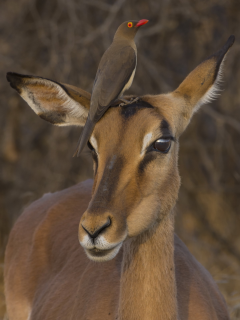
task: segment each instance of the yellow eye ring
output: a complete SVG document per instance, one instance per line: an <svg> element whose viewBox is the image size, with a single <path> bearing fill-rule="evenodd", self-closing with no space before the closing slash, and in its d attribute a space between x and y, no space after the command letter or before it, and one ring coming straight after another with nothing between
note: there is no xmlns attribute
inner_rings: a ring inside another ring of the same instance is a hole
<svg viewBox="0 0 240 320"><path fill-rule="evenodd" d="M130 29L133 25L133 23L132 22L128 22L128 26Z"/></svg>

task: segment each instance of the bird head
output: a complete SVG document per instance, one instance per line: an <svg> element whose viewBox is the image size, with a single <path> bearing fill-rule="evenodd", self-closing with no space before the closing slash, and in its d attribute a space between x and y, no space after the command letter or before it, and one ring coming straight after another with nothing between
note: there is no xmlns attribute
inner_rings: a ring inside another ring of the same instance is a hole
<svg viewBox="0 0 240 320"><path fill-rule="evenodd" d="M124 22L119 26L115 34L114 39L115 40L123 38L131 40L133 40L137 32L141 26L146 24L149 20L143 19L138 21L134 20L131 21L131 20Z"/></svg>

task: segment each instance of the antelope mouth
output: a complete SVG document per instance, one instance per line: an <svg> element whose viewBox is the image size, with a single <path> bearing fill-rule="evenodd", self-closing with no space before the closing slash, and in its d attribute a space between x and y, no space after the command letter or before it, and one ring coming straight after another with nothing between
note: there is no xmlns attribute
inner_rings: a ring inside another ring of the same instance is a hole
<svg viewBox="0 0 240 320"><path fill-rule="evenodd" d="M100 249L96 248L88 249L85 248L85 251L89 259L93 260L94 261L100 261L98 262L108 261L112 259L116 256L120 249L122 245L122 243L119 243L114 247L110 249Z"/></svg>

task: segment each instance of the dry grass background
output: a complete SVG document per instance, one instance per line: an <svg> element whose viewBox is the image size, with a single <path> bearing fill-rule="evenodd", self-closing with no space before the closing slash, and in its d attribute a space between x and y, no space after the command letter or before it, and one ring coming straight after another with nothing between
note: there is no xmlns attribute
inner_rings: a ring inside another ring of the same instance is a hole
<svg viewBox="0 0 240 320"><path fill-rule="evenodd" d="M100 0L0 0L0 145L0 256L2 260L9 231L14 221L28 203L42 196L43 193L65 188L92 176L91 159L86 153L80 158L72 158L80 132L78 128L57 128L39 119L8 85L5 78L6 71L37 75L78 86L90 92L100 58L111 42L114 33L118 25L125 20L146 18L150 20L149 24L142 28L137 37L138 53L138 68L130 93L141 95L147 93L162 93L175 89L188 73L204 59L219 49L231 34L235 34L236 41L227 58L225 65L223 91L221 98L212 104L203 107L181 138L179 164L182 181L176 219L176 228L178 233L196 257L212 274L218 283L229 305L232 319L240 319L240 145L240 38L239 34L240 12L240 0L110 0L106 1ZM0 264L0 320L4 317L5 311L2 280L2 264Z"/></svg>

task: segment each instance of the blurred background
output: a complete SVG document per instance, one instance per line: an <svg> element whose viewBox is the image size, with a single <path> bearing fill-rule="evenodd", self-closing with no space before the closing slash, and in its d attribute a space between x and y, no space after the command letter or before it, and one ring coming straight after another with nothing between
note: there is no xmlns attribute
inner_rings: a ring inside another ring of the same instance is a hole
<svg viewBox="0 0 240 320"><path fill-rule="evenodd" d="M116 29L123 21L146 18L151 21L139 31L136 41L138 48L138 65L134 82L128 93L137 95L165 93L176 88L188 73L207 57L221 48L231 34L235 34L236 40L225 61L223 91L217 101L203 107L195 116L180 140L179 166L182 182L177 208L176 223L177 232L195 256L211 273L217 282L228 303L232 319L240 319L240 132L240 37L239 33L240 15L240 4L239 0L91 0L1 0L0 5L0 179L0 319L6 319L2 277L4 261L4 251L11 227L24 208L30 203L44 194L68 187L92 176L92 164L90 155L86 152L79 158L72 158L81 131L78 127L66 128L55 127L37 117L27 105L8 84L5 77L7 71L36 75L71 84L91 92L93 82L100 58L111 42Z"/></svg>

